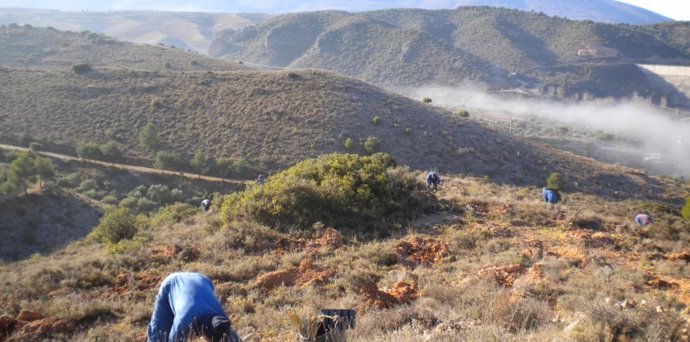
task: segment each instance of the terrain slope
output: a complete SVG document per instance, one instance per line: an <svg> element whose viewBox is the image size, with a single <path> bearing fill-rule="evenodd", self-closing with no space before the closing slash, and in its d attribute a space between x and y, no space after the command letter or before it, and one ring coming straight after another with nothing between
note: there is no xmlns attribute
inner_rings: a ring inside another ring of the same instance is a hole
<svg viewBox="0 0 690 342"><path fill-rule="evenodd" d="M650 93L653 87L634 63L689 64L690 58L687 49L689 38L681 33L687 30L688 23L673 23L656 26L639 26L604 24L590 21L575 21L538 13L487 7L460 7L454 10L439 10L399 9L354 13L331 11L287 14L235 31L220 32L210 47L209 54L264 65L293 68L316 67L335 71L381 85L414 86L431 84L454 85L469 81L485 82L495 87L524 87L537 89L541 92L560 91L562 97L585 92L599 96L630 96L633 92Z"/></svg>
<svg viewBox="0 0 690 342"><path fill-rule="evenodd" d="M113 139L122 145L125 155L134 160L152 160L151 152L139 144L139 132L150 123L161 138L162 149L176 152L187 159L197 151L211 157L241 157L268 171L275 171L307 158L334 151L366 153L381 151L390 153L402 164L418 169L434 169L444 172L461 172L485 176L495 181L539 185L551 172L560 171L580 182L580 186L590 192L636 196L660 193L653 191L654 180L637 171L598 163L593 160L535 145L483 127L477 123L424 103L394 94L360 81L321 71L273 71L196 72L176 73L104 69L82 74L66 71L0 69L0 82L6 85L0 89L0 139L8 143L24 143L35 140L68 152L84 142L104 143Z"/></svg>

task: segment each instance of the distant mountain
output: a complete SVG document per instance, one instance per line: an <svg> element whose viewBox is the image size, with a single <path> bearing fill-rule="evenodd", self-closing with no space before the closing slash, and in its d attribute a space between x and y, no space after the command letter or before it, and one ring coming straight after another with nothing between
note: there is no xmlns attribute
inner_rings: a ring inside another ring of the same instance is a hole
<svg viewBox="0 0 690 342"><path fill-rule="evenodd" d="M649 26L614 25L552 17L539 13L487 7L461 7L455 10L440 10L436 11L405 9L353 13L329 11L291 14L276 17L238 31L221 32L211 45L209 54L257 64L294 68L325 68L381 85L392 85L459 84L469 80L479 80L497 87L523 86L545 92L556 91L565 96L586 92L600 96L625 96L634 93L654 93L643 73L632 64L641 63L690 64L689 44L690 35L683 35L690 23L678 23Z"/></svg>
<svg viewBox="0 0 690 342"><path fill-rule="evenodd" d="M104 35L91 32L70 32L62 31L51 28L41 28L12 24L8 25L0 25L0 64L16 67L38 69L67 69L77 64L86 63L98 68L125 68L143 70L193 70L202 71L247 69L243 65L210 57L189 51L167 47L132 43L123 41Z"/></svg>
<svg viewBox="0 0 690 342"><path fill-rule="evenodd" d="M673 19L663 16L651 11L639 7L613 0L458 0L454 2L458 6L482 6L501 7L529 11L542 12L548 15L563 17L575 20L591 20L596 22L613 23L623 23L641 25L673 21Z"/></svg>
<svg viewBox="0 0 690 342"><path fill-rule="evenodd" d="M229 29L237 30L245 26L265 20L269 15L260 14L214 13L162 12L145 11L81 12L69 12L53 10L10 8L0 8L0 24L6 24L16 23L21 25L28 24L41 27L53 27L60 30L79 31L90 31L137 43L156 44L163 44L205 53L216 32Z"/></svg>

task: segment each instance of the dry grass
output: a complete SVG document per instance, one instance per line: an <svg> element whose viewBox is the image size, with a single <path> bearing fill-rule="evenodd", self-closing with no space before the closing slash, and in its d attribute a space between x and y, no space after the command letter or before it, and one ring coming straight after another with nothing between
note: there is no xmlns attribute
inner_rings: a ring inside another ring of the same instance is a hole
<svg viewBox="0 0 690 342"><path fill-rule="evenodd" d="M182 270L205 272L214 282L217 294L241 336L249 336L248 341L282 341L298 339L290 318L293 311L303 318L313 317L323 308L357 308L357 328L345 334L349 341L490 341L498 339L509 341L612 340L623 338L633 341L656 340L685 340L681 330L686 326L690 288L685 261L668 255L687 250L688 240L649 239L639 230L620 228L631 220L627 213L636 209L635 201L611 202L599 200L608 210L591 206L594 198L583 195L573 196L558 218L523 196L524 189L488 184L472 178L448 179L448 183L464 183L463 191L446 188L438 195L478 207L474 214L446 211L443 222L424 229L435 238L448 244L451 257L438 259L433 265L404 266L396 253L396 245L409 237L403 234L380 241L359 241L354 237L346 237L346 246L334 249L309 245L314 237L278 232L249 223L237 222L222 228L208 215L199 215L180 223L168 223L145 231L152 238L123 254L110 254L98 245L76 244L62 251L0 266L0 314L16 315L23 308L37 311L46 316L74 322L80 329L63 336L69 340L88 341L98 337L108 341L130 341L142 339L159 281L170 272ZM257 277L268 272L296 267L304 258L312 258L317 265L337 271L324 285L303 287L279 286L269 291L256 286ZM418 300L381 309L366 306L364 287L373 282L380 290L392 289L400 281L417 284ZM570 224L577 216L602 222L600 229L577 228ZM480 201L471 192L493 193L496 199ZM525 215L551 219L526 219L517 226L510 223ZM197 250L192 259L185 257L186 250ZM622 249L621 239L633 241Z"/></svg>

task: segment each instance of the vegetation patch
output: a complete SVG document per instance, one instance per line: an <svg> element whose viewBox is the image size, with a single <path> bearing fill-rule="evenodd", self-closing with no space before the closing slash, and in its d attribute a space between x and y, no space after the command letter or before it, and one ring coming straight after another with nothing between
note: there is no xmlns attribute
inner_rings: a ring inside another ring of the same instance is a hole
<svg viewBox="0 0 690 342"><path fill-rule="evenodd" d="M226 197L222 206L222 217L226 225L237 219L247 219L279 229L297 228L304 229L311 227L317 222L340 228L349 228L364 232L397 225L399 227L408 219L433 206L431 196L423 191L424 187L412 172L404 168L397 167L395 161L390 155L378 153L371 156L364 157L352 154L328 154L316 159L306 160L268 179L265 184L251 187L243 192L232 194Z"/></svg>

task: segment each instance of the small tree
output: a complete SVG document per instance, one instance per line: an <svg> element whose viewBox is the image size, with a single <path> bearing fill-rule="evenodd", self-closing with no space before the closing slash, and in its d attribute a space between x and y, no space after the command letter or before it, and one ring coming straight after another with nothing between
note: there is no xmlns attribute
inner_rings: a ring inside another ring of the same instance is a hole
<svg viewBox="0 0 690 342"><path fill-rule="evenodd" d="M53 164L49 159L39 157L35 159L34 165L35 171L39 178L39 186L41 190L47 181L51 181L55 178L56 172L55 166Z"/></svg>
<svg viewBox="0 0 690 342"><path fill-rule="evenodd" d="M153 124L149 123L145 125L139 133L138 139L140 144L143 148L147 149L155 153L160 147L160 139L157 133Z"/></svg>
<svg viewBox="0 0 690 342"><path fill-rule="evenodd" d="M560 191L562 186L562 181L560 173L556 172L554 172L547 178L546 183L546 188L549 189L553 190Z"/></svg>
<svg viewBox="0 0 690 342"><path fill-rule="evenodd" d="M687 198L684 206L681 211L681 213L684 219L686 220L690 220L690 197L688 198Z"/></svg>
<svg viewBox="0 0 690 342"><path fill-rule="evenodd" d="M24 194L27 194L29 184L33 182L35 178L35 160L38 156L32 152L24 152L19 154L17 158L13 160L9 167L7 178L8 189L24 188L23 189Z"/></svg>
<svg viewBox="0 0 690 342"><path fill-rule="evenodd" d="M190 161L190 165L194 171L200 175L205 174L209 171L210 167L210 163L208 158L200 152L196 152L193 157Z"/></svg>

